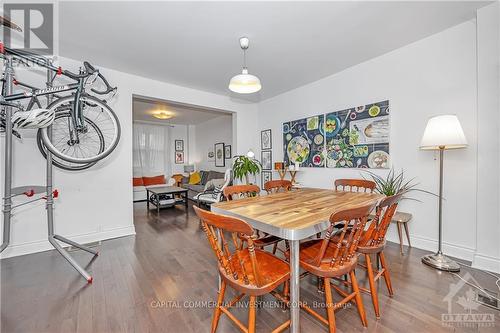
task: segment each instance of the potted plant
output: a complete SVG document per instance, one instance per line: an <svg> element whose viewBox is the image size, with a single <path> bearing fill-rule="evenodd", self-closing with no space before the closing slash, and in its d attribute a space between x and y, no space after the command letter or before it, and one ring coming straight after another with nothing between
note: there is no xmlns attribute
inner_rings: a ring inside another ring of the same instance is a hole
<svg viewBox="0 0 500 333"><path fill-rule="evenodd" d="M249 184L249 175L256 175L260 172L262 167L259 161L243 155L236 156L232 166L234 178L242 180L245 179L246 184Z"/></svg>
<svg viewBox="0 0 500 333"><path fill-rule="evenodd" d="M419 183L415 183L415 177L409 180L405 179L404 171L402 170L397 174L394 169L391 169L385 178L373 172L366 170L362 170L369 174L372 179L376 184L376 192L383 194L387 196L391 196L396 194L403 193L403 199L419 200L413 198L407 197L406 194L412 191L424 192L428 194L435 195L434 193L424 190L417 188L418 184ZM363 174L363 178L365 178Z"/></svg>

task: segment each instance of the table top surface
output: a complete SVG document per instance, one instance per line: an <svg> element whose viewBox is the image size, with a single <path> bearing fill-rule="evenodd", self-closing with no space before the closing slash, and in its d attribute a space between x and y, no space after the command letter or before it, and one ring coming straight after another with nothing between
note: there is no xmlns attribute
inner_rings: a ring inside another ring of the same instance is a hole
<svg viewBox="0 0 500 333"><path fill-rule="evenodd" d="M160 187L149 187L151 188L146 187L146 190L155 194L169 194L174 193L187 192L188 190L186 189L174 186L164 186Z"/></svg>
<svg viewBox="0 0 500 333"><path fill-rule="evenodd" d="M361 206L377 202L385 197L381 194L369 193L346 192L324 189L306 188L287 192L223 202L213 204L211 208L213 212L241 218L246 221L255 228L279 237L293 240L302 239L324 230L329 226L329 218L332 213L342 210Z"/></svg>

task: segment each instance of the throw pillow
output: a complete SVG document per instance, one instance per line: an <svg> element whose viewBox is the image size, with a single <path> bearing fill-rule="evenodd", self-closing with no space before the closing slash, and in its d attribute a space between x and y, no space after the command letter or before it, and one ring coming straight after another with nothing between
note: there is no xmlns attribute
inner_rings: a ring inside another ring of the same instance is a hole
<svg viewBox="0 0 500 333"><path fill-rule="evenodd" d="M189 180L189 184L191 185L195 185L200 183L201 179L200 173L198 172L194 172L190 175Z"/></svg>
<svg viewBox="0 0 500 333"><path fill-rule="evenodd" d="M206 184L208 180L209 172L207 171L200 171L201 179L200 185L201 183L201 185L205 185Z"/></svg>
<svg viewBox="0 0 500 333"><path fill-rule="evenodd" d="M165 179L164 175L158 175L160 176L148 177L143 177L144 186L149 186L154 185L165 184Z"/></svg>
<svg viewBox="0 0 500 333"><path fill-rule="evenodd" d="M133 180L133 186L144 186L143 178L141 177L137 177L139 178L134 177Z"/></svg>

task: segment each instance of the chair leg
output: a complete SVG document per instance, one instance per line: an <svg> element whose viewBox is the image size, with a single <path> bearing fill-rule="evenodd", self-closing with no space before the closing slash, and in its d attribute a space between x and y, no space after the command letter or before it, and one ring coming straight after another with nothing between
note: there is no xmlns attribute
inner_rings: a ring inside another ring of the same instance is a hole
<svg viewBox="0 0 500 333"><path fill-rule="evenodd" d="M249 309L248 331L248 333L255 333L256 319L256 296L250 296Z"/></svg>
<svg viewBox="0 0 500 333"><path fill-rule="evenodd" d="M398 233L400 245L400 252L402 255L404 254L403 250L403 246L402 229L401 222L397 222Z"/></svg>
<svg viewBox="0 0 500 333"><path fill-rule="evenodd" d="M272 253L273 255L276 254L278 243L275 243L273 247Z"/></svg>
<svg viewBox="0 0 500 333"><path fill-rule="evenodd" d="M349 272L352 284L353 290L355 294L355 299L359 315L363 326L367 328L367 322L366 315L363 304L361 295L356 277L354 271Z"/></svg>
<svg viewBox="0 0 500 333"><path fill-rule="evenodd" d="M409 232L408 223L404 223L405 232L407 237L409 247L411 247L410 237Z"/></svg>
<svg viewBox="0 0 500 333"><path fill-rule="evenodd" d="M374 309L377 319L380 319L380 314L378 298L377 290L377 286L375 285L374 274L370 255L369 254L365 254L365 258L367 270L371 296Z"/></svg>
<svg viewBox="0 0 500 333"><path fill-rule="evenodd" d="M394 294L390 277L389 271L387 265L387 261L386 263L385 257L383 252L382 251L379 255L381 264L384 271L383 275L389 292L389 295L392 297Z"/></svg>
<svg viewBox="0 0 500 333"><path fill-rule="evenodd" d="M212 319L211 333L215 333L217 328L218 322L220 318L222 311L220 308L222 305L224 298L225 291L226 287L226 285L225 281L222 281L217 301L217 307L215 308L213 320Z"/></svg>
<svg viewBox="0 0 500 333"><path fill-rule="evenodd" d="M290 289L289 285L290 281L288 280L284 282L283 291L283 295L284 299L289 300L289 291Z"/></svg>
<svg viewBox="0 0 500 333"><path fill-rule="evenodd" d="M324 283L325 297L327 310L327 314L329 326L329 331L330 333L334 333L336 329L334 310L334 306L331 289L330 280L329 278L324 278Z"/></svg>

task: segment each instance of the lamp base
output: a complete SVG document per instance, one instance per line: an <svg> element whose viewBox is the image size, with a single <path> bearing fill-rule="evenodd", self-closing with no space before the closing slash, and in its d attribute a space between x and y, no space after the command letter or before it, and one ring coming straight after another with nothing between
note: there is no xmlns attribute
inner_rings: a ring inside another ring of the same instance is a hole
<svg viewBox="0 0 500 333"><path fill-rule="evenodd" d="M424 256L421 260L423 263L436 269L443 271L454 272L458 272L460 271L460 267L456 262L445 256L442 253L438 252L439 253Z"/></svg>

